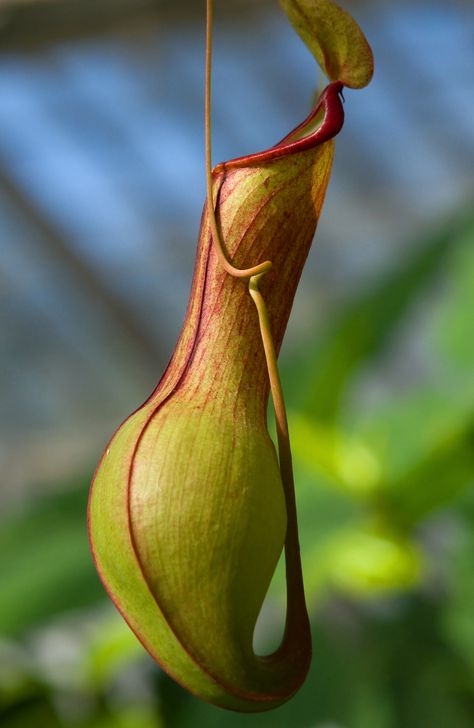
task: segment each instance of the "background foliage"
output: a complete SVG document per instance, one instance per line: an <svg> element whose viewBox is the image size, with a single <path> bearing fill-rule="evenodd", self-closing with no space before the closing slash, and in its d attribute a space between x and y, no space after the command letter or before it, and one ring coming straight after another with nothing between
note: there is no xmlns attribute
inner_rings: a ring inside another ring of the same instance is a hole
<svg viewBox="0 0 474 728"><path fill-rule="evenodd" d="M58 463L52 471L26 469L18 484L21 497L7 486L11 469L6 467L0 537L0 722L6 728L68 727L89 728L185 728L189 726L291 726L309 728L469 728L474 722L474 585L471 565L474 554L474 343L474 220L469 202L473 184L459 165L456 192L445 178L446 197L430 206L406 228L396 191L411 179L414 199L418 169L405 160L408 172L402 180L380 161L378 187L388 186L384 257L375 264L356 261L355 272L341 278L339 267L345 248L331 258L331 237L342 234L340 228L321 227L321 273L309 269L295 313L296 330L283 354L283 376L287 394L294 451L305 578L313 622L314 658L311 674L299 695L279 710L259 716L228 714L195 700L162 674L146 655L106 599L90 560L85 525L85 510L91 473L112 421L116 423L138 404L136 380L161 350L170 352L177 326L168 337L163 321L157 324L145 280L139 279L146 326L141 328L124 292L120 298L89 278L101 266L85 256L78 278L89 301L95 289L114 324L102 328L104 348L119 354L136 345L142 358L120 367L122 398L112 396L116 409L95 393L96 407L70 417L79 430L99 428L103 439L74 450L65 448L60 431L70 423L62 410L46 429L46 460ZM26 240L42 261L38 230L51 242L57 231L34 225L25 207L21 208L17 191L30 192L24 171L2 147L2 204L5 209L3 235ZM0 71L7 81L20 57L44 59L45 49L85 44L84 56L93 52L87 24L79 41L67 37L67 12L56 16L56 37L34 53L28 45L28 12L12 15L9 39L13 49L4 55ZM355 239L366 223L364 216L381 216L382 201L354 185L346 194L359 202L359 214L346 212L337 183L324 216L346 215L346 243L367 254ZM284 578L280 567L260 620L256 642L262 651L278 643L284 612ZM22 433L31 431L31 421L17 396L18 421L10 417L9 452L17 459L29 460ZM38 368L33 329L21 335L30 342L35 371L24 370L12 349L22 388L41 389L42 370L55 359L53 348ZM107 43L120 13L130 24L126 2L112 10L104 2L103 15L90 21L96 45ZM417 16L452 18L453 8L411 4L398 26L408 44ZM71 304L73 293L66 285L59 292L53 271L51 287L40 285L42 298L50 296L56 312ZM172 276L173 265L165 262L173 224L168 220L165 239L155 258L156 279ZM358 157L358 145L341 142L341 155L349 156L364 189L364 157ZM365 10L372 39L388 20L383 10ZM75 330L67 321L73 338L92 323L80 306ZM188 34L200 32L199 18L190 2ZM154 14L154 3L138 4L131 16ZM43 387L46 401L54 400L60 381ZM116 367L96 354L106 379ZM472 138L464 137L463 155L472 159ZM119 38L140 33L119 23ZM424 116L421 137L425 143L432 129ZM47 249L58 267L63 260L54 246ZM154 68L153 44L142 69ZM11 324L18 330L19 312L11 305ZM363 132L349 126L349 139L363 139ZM152 194L153 184L141 182L140 195ZM236 21L231 12L221 19L223 29ZM355 120L374 108L361 102ZM8 132L6 108L0 109L0 124ZM62 224L66 250L75 248ZM145 397L157 372L142 384ZM262 3L262 10L272 19L273 7ZM105 142L96 135L93 142L101 150ZM168 18L160 3L160 24ZM256 21L247 6L249 28ZM123 311L129 317L116 332ZM419 150L418 164L425 159L420 141ZM25 234L24 219L35 231ZM20 208L22 223L12 221ZM311 319L309 306L321 312ZM73 7L71 17L84 17ZM433 195L427 179L425 195ZM163 235L158 221L153 232ZM328 279L334 290L324 292Z"/></svg>

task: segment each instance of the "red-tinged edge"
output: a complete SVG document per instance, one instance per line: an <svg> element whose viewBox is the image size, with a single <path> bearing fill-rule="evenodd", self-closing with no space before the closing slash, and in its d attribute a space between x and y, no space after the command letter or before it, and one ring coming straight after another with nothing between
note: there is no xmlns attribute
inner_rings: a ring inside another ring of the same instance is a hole
<svg viewBox="0 0 474 728"><path fill-rule="evenodd" d="M145 649L164 672L170 675L177 683L197 697L202 699L202 696L195 692L179 678L168 667L151 649L136 627L132 625L122 607L119 599L111 590L98 562L96 551L92 537L91 518L91 504L97 475L110 446L119 430L138 412L149 403L158 392L164 381L169 370L173 357L171 357L166 369L158 384L147 399L122 422L115 430L103 452L93 476L87 507L87 525L90 548L94 564L104 587L110 599L124 620ZM204 273L204 285L202 286L199 312L193 338L187 348L184 366L177 376L177 380L169 394L154 409L143 425L145 429L158 410L168 399L173 393L186 372L198 337L200 316L206 286L208 253ZM138 438L132 453L128 470L127 489L126 499L127 505L128 531L132 549L144 582L158 610L162 612L144 574L141 562L138 556L130 520L129 496L132 467L137 449L143 433L142 429ZM171 630L188 657L201 669L201 667L185 648L173 630ZM216 685L222 687L214 677L203 671ZM193 297L194 284L190 296L190 305ZM197 279L193 282L197 286ZM212 704L212 700L206 701Z"/></svg>
<svg viewBox="0 0 474 728"><path fill-rule="evenodd" d="M235 158L219 164L212 171L216 173L237 167L242 167L271 161L294 153L311 149L335 137L341 131L344 121L344 111L341 97L344 84L340 81L335 81L327 86L321 94L314 108L306 119L288 134L276 145L264 151L249 155ZM313 121L322 108L324 115L322 122L315 131L293 142L289 141L295 134L302 131Z"/></svg>

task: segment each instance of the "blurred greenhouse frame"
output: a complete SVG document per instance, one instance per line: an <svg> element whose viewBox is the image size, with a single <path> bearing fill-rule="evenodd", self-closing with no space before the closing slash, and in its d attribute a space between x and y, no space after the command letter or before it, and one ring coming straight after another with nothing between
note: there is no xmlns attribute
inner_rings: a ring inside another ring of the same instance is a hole
<svg viewBox="0 0 474 728"><path fill-rule="evenodd" d="M282 362L294 451L304 569L314 633L314 666L302 691L282 709L257 717L225 713L188 695L158 670L110 605L94 571L87 544L85 510L92 469L112 429L148 395L171 353L186 306L204 190L203 131L203 3L193 0L4 0L0 6L0 264L3 319L1 461L0 725L4 728L177 728L245 725L302 728L470 728L474 723L474 343L474 127L474 5L463 0L349 3L375 49L376 77L368 91L346 95L346 125L336 144L336 159L326 205L291 320ZM224 159L268 146L305 115L315 89L314 66L281 15L276 0L216 1L215 159ZM256 643L264 651L277 644L284 617L284 577L279 568L261 615Z"/></svg>

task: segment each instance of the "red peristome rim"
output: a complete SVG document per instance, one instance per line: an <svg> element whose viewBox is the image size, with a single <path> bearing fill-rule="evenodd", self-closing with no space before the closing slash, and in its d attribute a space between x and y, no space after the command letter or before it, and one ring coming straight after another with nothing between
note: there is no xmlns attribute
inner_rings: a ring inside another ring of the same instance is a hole
<svg viewBox="0 0 474 728"><path fill-rule="evenodd" d="M290 154L311 149L331 139L339 133L344 123L344 111L341 97L344 84L339 80L328 85L321 94L315 106L307 118L288 134L276 145L264 151L249 155L235 158L217 165L214 169L215 174L231 168L237 168L255 164L268 162ZM324 112L324 117L319 127L313 132L295 141L289 141L296 134L303 131L315 118L322 108Z"/></svg>

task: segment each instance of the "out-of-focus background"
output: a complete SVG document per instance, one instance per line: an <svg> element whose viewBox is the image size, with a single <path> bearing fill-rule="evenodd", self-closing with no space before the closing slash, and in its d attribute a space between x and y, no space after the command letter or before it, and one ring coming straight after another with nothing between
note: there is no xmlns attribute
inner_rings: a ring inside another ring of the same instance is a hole
<svg viewBox="0 0 474 728"><path fill-rule="evenodd" d="M376 78L367 90L346 93L346 126L338 139L334 171L315 245L302 281L282 355L294 449L304 568L314 633L314 666L303 689L289 704L261 717L227 714L188 695L159 671L115 613L95 575L88 549L85 524L87 492L93 469L114 427L149 395L171 352L185 311L204 191L203 118L204 2L181 0L1 0L0 7L0 273L1 312L0 723L6 728L185 728L193 726L275 726L301 728L470 728L474 723L474 259L474 7L471 0L345 1L366 32L376 53ZM214 161L256 151L278 140L307 114L319 78L314 63L273 0L231 0L215 3ZM284 581L279 570L259 623L258 642L263 650L278 642L284 611Z"/></svg>

